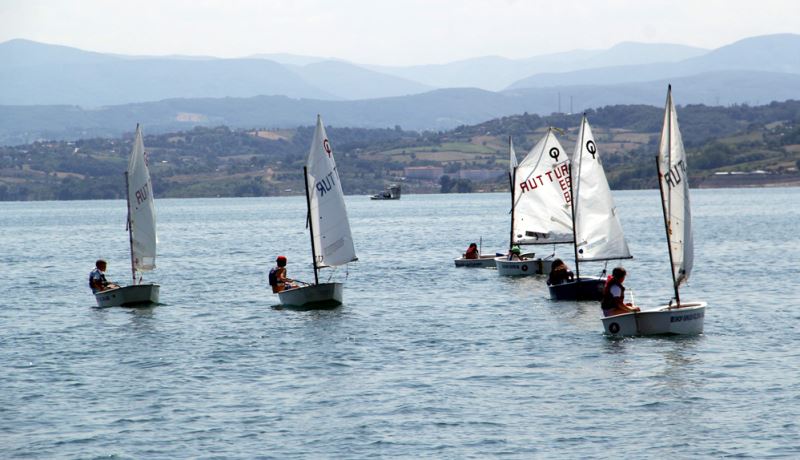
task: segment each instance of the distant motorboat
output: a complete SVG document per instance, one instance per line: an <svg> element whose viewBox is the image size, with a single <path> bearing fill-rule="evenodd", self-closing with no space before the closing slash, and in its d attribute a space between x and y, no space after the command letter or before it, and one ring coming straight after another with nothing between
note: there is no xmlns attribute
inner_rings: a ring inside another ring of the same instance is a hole
<svg viewBox="0 0 800 460"><path fill-rule="evenodd" d="M155 211L151 179L144 149L141 127L137 125L134 143L125 175L126 183L126 198L128 210L127 227L129 233L132 279L132 285L95 292L95 299L99 307L147 305L159 302L160 286L152 283L142 283L141 273L155 269L156 249L157 243ZM140 275L137 283L137 271Z"/></svg>
<svg viewBox="0 0 800 460"><path fill-rule="evenodd" d="M370 197L371 200L399 200L401 197L401 186L397 184L392 184L385 189L382 193L377 194Z"/></svg>

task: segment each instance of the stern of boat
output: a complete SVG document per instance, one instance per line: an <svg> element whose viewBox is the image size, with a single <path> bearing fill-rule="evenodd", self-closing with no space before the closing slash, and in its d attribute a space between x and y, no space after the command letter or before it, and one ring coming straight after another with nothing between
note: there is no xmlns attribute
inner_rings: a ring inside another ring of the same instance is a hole
<svg viewBox="0 0 800 460"><path fill-rule="evenodd" d="M602 319L606 334L614 336L661 335L671 334L676 335L695 335L703 333L705 311L707 304L702 302L683 303L680 307L670 306L663 306L651 310L608 317Z"/></svg>
<svg viewBox="0 0 800 460"><path fill-rule="evenodd" d="M121 306L125 307L134 306L145 306L158 303L160 294L160 285L156 284L137 284L108 290L96 293L95 297L98 307L104 307Z"/></svg>
<svg viewBox="0 0 800 460"><path fill-rule="evenodd" d="M343 294L343 283L320 283L320 284L304 286L279 292L279 298L282 305L301 308L330 308L338 306L342 304Z"/></svg>

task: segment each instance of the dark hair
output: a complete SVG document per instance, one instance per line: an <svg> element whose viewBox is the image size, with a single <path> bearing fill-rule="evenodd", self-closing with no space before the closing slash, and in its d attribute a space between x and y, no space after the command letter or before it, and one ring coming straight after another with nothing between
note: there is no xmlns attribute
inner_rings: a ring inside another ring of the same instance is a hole
<svg viewBox="0 0 800 460"><path fill-rule="evenodd" d="M100 268L101 265L106 265L107 263L106 261L102 259L98 259L95 264L96 268Z"/></svg>
<svg viewBox="0 0 800 460"><path fill-rule="evenodd" d="M285 267L287 262L287 260L285 256L278 256L276 260L278 266L281 267Z"/></svg>
<svg viewBox="0 0 800 460"><path fill-rule="evenodd" d="M470 244L469 247L477 247L477 244L473 242L473 243Z"/></svg>
<svg viewBox="0 0 800 460"><path fill-rule="evenodd" d="M616 279L620 279L626 276L627 272L624 268L620 266L613 269L612 274L612 276Z"/></svg>

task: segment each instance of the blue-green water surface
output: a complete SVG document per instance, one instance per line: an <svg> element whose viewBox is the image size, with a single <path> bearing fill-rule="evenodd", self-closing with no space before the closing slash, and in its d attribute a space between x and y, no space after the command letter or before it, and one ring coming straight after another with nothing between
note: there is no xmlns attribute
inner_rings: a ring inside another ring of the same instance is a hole
<svg viewBox="0 0 800 460"><path fill-rule="evenodd" d="M397 201L372 201L363 196L346 197L359 261L334 272L333 279L345 279L345 305L335 310L303 312L277 308L277 297L266 287L266 273L279 253L289 257L289 276L312 280L304 198L158 200L159 248L158 269L144 278L161 284L161 306L97 309L86 280L96 257L109 260L109 277L127 284L130 275L123 201L0 203L0 458L495 458L595 458L800 457L800 229L800 189L692 190L696 253L695 271L681 298L706 301L705 333L697 337L608 339L603 334L596 303L550 302L543 278L501 279L494 270L454 268L453 258L481 236L484 253L506 249L509 229L508 194L408 195ZM625 282L638 304L655 305L668 301L672 291L658 191L633 191L614 193L634 259L623 262L630 274ZM584 264L582 273L599 273L603 264ZM573 267L569 247L557 251Z"/></svg>

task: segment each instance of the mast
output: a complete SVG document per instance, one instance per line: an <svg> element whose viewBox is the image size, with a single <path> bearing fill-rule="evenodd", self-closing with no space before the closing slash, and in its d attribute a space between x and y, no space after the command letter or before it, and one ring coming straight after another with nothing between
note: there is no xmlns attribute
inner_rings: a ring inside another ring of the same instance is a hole
<svg viewBox="0 0 800 460"><path fill-rule="evenodd" d="M575 199L573 183L572 166L570 163L569 167L570 187L570 198L572 222L573 244L573 248L575 264L575 278L576 282L579 282L579 263L577 245L576 223L575 214Z"/></svg>
<svg viewBox="0 0 800 460"><path fill-rule="evenodd" d="M571 162L569 166L570 188L570 199L572 223L573 243L573 248L575 264L575 276L576 282L579 282L579 261L577 245L576 206L576 197L572 164ZM585 129L586 118L584 113L580 130L580 136L577 140L578 144L577 145L582 147L576 150L577 158L573 158L572 162L578 161L578 164L582 163L582 149ZM579 170L579 177L580 175L580 168Z"/></svg>
<svg viewBox="0 0 800 460"><path fill-rule="evenodd" d="M314 270L315 284L319 284L318 277L318 270L316 256L316 248L315 248L313 232L314 232L313 220L311 217L311 205L309 192L308 181L307 167L304 165L304 179L306 195L307 206L308 214L308 219L310 234L311 243L312 259L313 268Z"/></svg>
<svg viewBox="0 0 800 460"><path fill-rule="evenodd" d="M514 224L515 192L515 187L514 187L517 168L518 167L514 167L512 172L509 175L512 201L511 212L510 236L509 245L509 252L513 246L514 232Z"/></svg>
<svg viewBox="0 0 800 460"><path fill-rule="evenodd" d="M129 178L129 174L127 170L124 174L125 178L126 190L127 216L127 229L129 233L130 254L131 258L131 265L133 285L137 284L136 283L136 272L134 255L133 240L133 224L131 220L132 215L131 212L130 199ZM137 127L138 130L138 124Z"/></svg>
<svg viewBox="0 0 800 460"><path fill-rule="evenodd" d="M668 213L671 209L671 199L670 202L669 210L665 199L663 183L662 182L663 176L660 168L660 164L658 156L656 156L659 186L661 197L667 244L674 290L677 305L680 306L679 289L675 274L670 233ZM668 87L667 106L667 133L668 159L667 164L671 165L672 150L671 127L672 112L671 83Z"/></svg>

